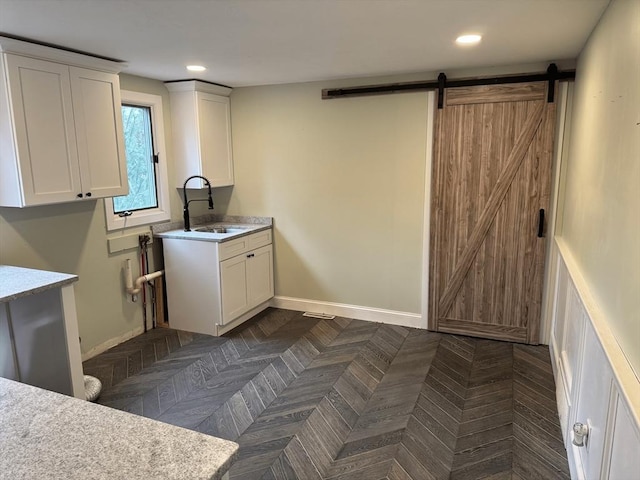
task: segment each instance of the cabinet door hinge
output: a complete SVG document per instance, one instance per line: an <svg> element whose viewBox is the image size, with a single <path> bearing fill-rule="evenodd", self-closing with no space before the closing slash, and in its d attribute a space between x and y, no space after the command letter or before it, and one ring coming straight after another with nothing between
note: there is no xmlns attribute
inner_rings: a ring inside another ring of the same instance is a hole
<svg viewBox="0 0 640 480"><path fill-rule="evenodd" d="M159 162L159 153L158 155L157 153L152 156L153 163L158 164Z"/></svg>

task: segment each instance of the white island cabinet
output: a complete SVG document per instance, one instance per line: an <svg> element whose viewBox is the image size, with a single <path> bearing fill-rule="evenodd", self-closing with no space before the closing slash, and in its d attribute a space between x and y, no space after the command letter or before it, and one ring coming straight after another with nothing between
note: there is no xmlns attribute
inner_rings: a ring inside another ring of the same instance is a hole
<svg viewBox="0 0 640 480"><path fill-rule="evenodd" d="M0 36L0 206L21 207L124 195L128 193L127 173L121 115L121 103L118 72L121 67L119 63L47 47Z"/></svg>
<svg viewBox="0 0 640 480"><path fill-rule="evenodd" d="M85 394L73 284L79 278L75 275L18 267L0 265L0 376L60 393L85 399Z"/></svg>
<svg viewBox="0 0 640 480"><path fill-rule="evenodd" d="M170 232L158 235L162 237L167 287L167 307L170 327L177 329L218 336L225 333L266 308L274 294L272 232L270 227L224 241L220 241L202 234L187 232Z"/></svg>
<svg viewBox="0 0 640 480"><path fill-rule="evenodd" d="M230 186L234 184L234 176L229 95L232 88L195 80L189 81L165 82L170 94L172 126L176 177L179 183L175 186L182 188L184 180L193 175L205 176L211 183L212 187ZM194 180L189 186L194 189L199 184ZM199 188L205 187L200 180Z"/></svg>

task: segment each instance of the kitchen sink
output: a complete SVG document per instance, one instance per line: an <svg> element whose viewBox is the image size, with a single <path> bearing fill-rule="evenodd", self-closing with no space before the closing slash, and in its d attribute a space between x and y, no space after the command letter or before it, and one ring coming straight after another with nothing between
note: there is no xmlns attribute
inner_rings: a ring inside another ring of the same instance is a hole
<svg viewBox="0 0 640 480"><path fill-rule="evenodd" d="M212 225L208 226L202 227L195 229L196 232L202 232L224 234L230 234L241 233L249 229L249 227L229 226L221 226Z"/></svg>

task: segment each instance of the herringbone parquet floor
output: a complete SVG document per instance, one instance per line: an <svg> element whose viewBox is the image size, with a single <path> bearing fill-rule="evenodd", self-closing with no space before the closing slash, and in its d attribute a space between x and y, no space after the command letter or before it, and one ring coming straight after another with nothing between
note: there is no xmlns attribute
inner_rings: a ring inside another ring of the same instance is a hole
<svg viewBox="0 0 640 480"><path fill-rule="evenodd" d="M511 344L341 318L329 321L304 317L298 312L270 309L222 339L161 328L139 336L84 363L85 373L99 377L105 385L99 403L240 443L240 457L230 470L230 479L357 479L361 480L498 479L569 479L569 472L556 411L554 382L547 348Z"/></svg>

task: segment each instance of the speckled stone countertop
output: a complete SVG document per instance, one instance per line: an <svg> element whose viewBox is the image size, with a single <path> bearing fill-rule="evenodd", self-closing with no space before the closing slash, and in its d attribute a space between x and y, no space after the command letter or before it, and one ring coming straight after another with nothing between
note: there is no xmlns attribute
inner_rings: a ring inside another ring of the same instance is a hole
<svg viewBox="0 0 640 480"><path fill-rule="evenodd" d="M5 303L16 299L22 297L35 294L53 288L58 288L77 281L78 277L74 275L12 266L0 265L0 303Z"/></svg>
<svg viewBox="0 0 640 480"><path fill-rule="evenodd" d="M153 480L151 479L221 479L237 456L238 444L185 429L9 380L0 377L0 479L39 478L72 480L101 479Z"/></svg>
<svg viewBox="0 0 640 480"><path fill-rule="evenodd" d="M272 228L273 221L272 217L258 217L236 216L218 215L207 215L191 218L191 231L185 233L183 222L174 222L151 226L154 237L165 238L183 239L212 242L225 242L231 240L260 231ZM200 227L212 225L230 227L237 226L242 226L245 230L238 232L220 234L209 232L199 232L195 230Z"/></svg>

